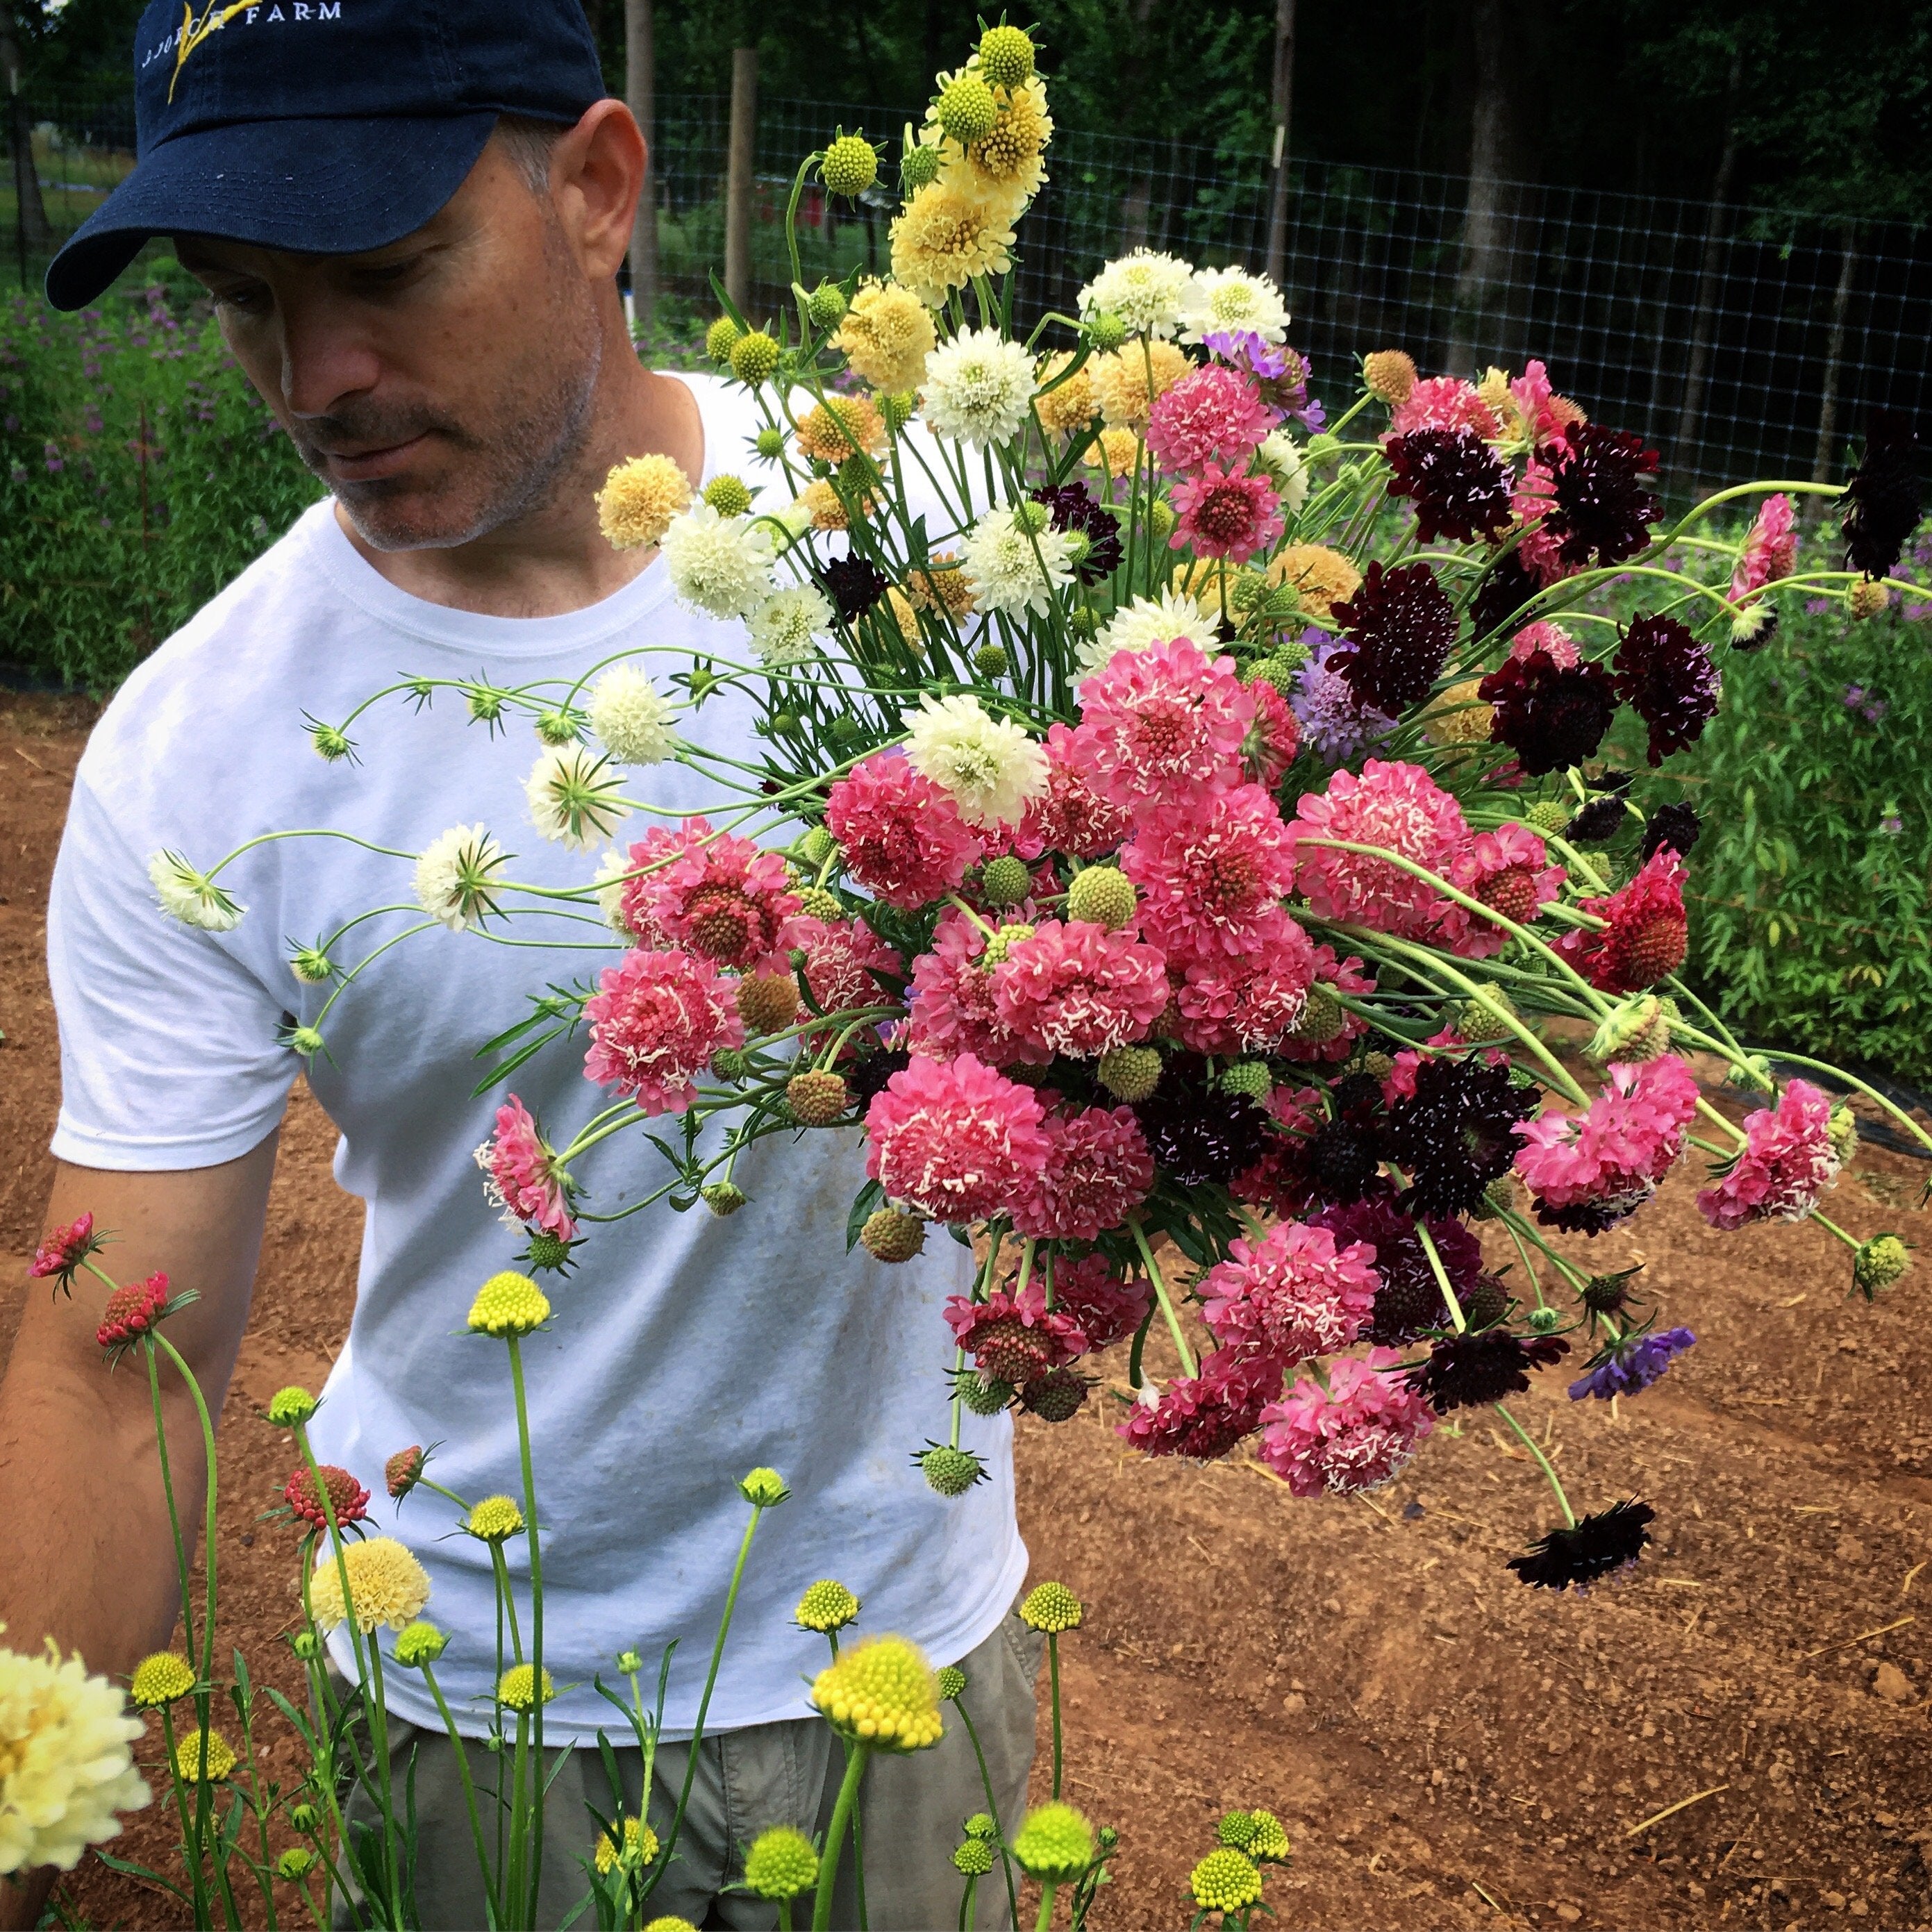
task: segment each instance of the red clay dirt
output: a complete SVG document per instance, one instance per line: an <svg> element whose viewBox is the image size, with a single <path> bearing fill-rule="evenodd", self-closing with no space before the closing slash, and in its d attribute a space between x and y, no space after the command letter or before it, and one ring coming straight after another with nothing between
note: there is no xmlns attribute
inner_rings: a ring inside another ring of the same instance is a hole
<svg viewBox="0 0 1932 1932"><path fill-rule="evenodd" d="M1515 1925L1814 1927L1862 1918L1876 1929L1932 1926L1932 1778L1925 1766L1932 1633L1932 1429L1918 1391L1932 1377L1920 1274L1874 1306L1850 1299L1846 1251L1809 1226L1713 1234L1694 1210L1695 1170L1676 1177L1633 1230L1590 1246L1592 1268L1645 1261L1648 1288L1700 1345L1639 1401L1570 1406L1558 1371L1516 1406L1585 1508L1639 1492L1658 1509L1657 1541L1633 1576L1576 1600L1520 1586L1502 1562L1555 1520L1552 1498L1524 1451L1480 1414L1439 1430L1401 1480L1370 1498L1300 1502L1252 1464L1148 1462L1110 1432L1119 1403L1106 1388L1068 1424L1020 1424L1020 1509L1036 1576L1064 1580L1086 1604L1086 1628L1062 1640L1069 1719L1068 1796L1122 1834L1115 1874L1092 1914L1096 1928L1181 1928L1192 1916L1184 1882L1224 1807L1265 1804L1283 1816L1296 1856L1267 1886L1282 1921L1339 1932ZM293 1607L286 1531L256 1520L276 1498L291 1453L256 1415L277 1386L320 1381L346 1327L359 1217L328 1175L332 1131L304 1091L286 1123L254 1312L220 1438L224 1620L260 1678L297 1690L280 1633ZM72 771L92 714L79 701L17 698L0 706L0 1116L13 1124L14 1157L0 1175L0 1243L13 1288L0 1309L0 1361L10 1339L46 1186L58 1065L42 962L44 896ZM1924 1163L1868 1146L1838 1183L1828 1210L1857 1236L1891 1228L1918 1240ZM64 1888L71 1910L92 1924L163 1928L182 1922L172 1901L88 1861ZM139 1816L115 1851L165 1867L170 1833L159 1807ZM292 1739L270 1744L271 1768L292 1774Z"/></svg>

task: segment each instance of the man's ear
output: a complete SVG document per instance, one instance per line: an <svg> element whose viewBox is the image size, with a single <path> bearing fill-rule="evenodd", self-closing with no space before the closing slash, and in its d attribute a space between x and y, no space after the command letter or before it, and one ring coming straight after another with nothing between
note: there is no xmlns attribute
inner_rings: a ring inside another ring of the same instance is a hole
<svg viewBox="0 0 1932 1932"><path fill-rule="evenodd" d="M550 189L565 230L588 278L598 280L616 275L629 246L636 205L644 186L646 152L644 137L626 104L608 98L594 104L556 144L553 157Z"/></svg>

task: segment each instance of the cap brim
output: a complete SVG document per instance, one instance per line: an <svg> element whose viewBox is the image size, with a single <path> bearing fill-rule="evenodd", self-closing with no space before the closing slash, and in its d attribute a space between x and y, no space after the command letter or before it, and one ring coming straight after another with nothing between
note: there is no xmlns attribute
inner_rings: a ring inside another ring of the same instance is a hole
<svg viewBox="0 0 1932 1932"><path fill-rule="evenodd" d="M473 166L499 118L494 110L439 117L280 119L235 124L184 134L155 146L78 230L51 262L46 278L46 298L57 309L75 310L98 298L154 236L195 233L304 254L347 254L383 247L423 226L445 206Z"/></svg>

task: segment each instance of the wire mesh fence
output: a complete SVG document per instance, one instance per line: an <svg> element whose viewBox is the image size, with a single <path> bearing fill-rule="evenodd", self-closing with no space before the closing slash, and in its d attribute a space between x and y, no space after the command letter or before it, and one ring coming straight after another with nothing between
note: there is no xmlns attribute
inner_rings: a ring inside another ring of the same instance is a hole
<svg viewBox="0 0 1932 1932"><path fill-rule="evenodd" d="M1688 200L1510 183L1472 185L1459 176L1290 159L1283 281L1295 319L1290 339L1313 361L1316 390L1352 388L1354 359L1370 347L1403 346L1426 368L1470 373L1537 356L1592 414L1640 433L1665 452L1675 483L1835 473L1874 406L1924 413L1932 356L1932 226L1825 220L1801 212L1724 207ZM1273 172L1268 155L1062 130L1052 146L1049 183L1020 227L1021 310L1072 310L1080 286L1108 256L1144 244L1208 265L1264 260ZM685 94L664 104L654 145L661 290L688 313L710 314L709 276L723 257L728 98ZM790 276L782 220L796 163L841 125L896 139L907 110L770 98L759 104L752 232L754 305L770 311L785 304ZM50 227L70 231L130 163L132 113L120 103L50 103L38 110L33 155ZM807 188L800 205L805 277L889 266L892 196L880 190L855 206Z"/></svg>

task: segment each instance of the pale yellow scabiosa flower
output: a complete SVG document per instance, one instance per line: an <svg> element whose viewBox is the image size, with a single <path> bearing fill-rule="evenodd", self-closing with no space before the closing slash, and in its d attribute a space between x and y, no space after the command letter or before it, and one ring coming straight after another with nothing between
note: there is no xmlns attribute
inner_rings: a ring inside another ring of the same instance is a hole
<svg viewBox="0 0 1932 1932"><path fill-rule="evenodd" d="M844 354L853 371L875 389L888 394L915 389L922 382L928 356L936 344L936 329L930 310L916 295L894 283L871 280L859 286L832 344Z"/></svg>
<svg viewBox="0 0 1932 1932"><path fill-rule="evenodd" d="M612 467L596 497L601 529L607 540L619 550L646 547L659 543L672 519L687 508L692 500L691 484L681 468L668 455L650 454L634 458Z"/></svg>
<svg viewBox="0 0 1932 1932"><path fill-rule="evenodd" d="M920 189L891 225L892 263L895 278L933 308L940 308L952 290L964 286L976 274L996 278L1008 272L1015 238L1009 212L956 182L936 181Z"/></svg>
<svg viewBox="0 0 1932 1932"><path fill-rule="evenodd" d="M772 594L772 538L766 526L743 517L722 518L706 503L700 502L670 524L662 540L662 558L674 592L685 604L704 614L728 620L748 616Z"/></svg>
<svg viewBox="0 0 1932 1932"><path fill-rule="evenodd" d="M908 734L908 754L911 765L952 796L968 824L982 827L1019 822L1028 802L1045 790L1048 765L1044 748L1016 724L991 716L970 694L937 698L928 694L918 709L901 714Z"/></svg>
<svg viewBox="0 0 1932 1932"><path fill-rule="evenodd" d="M366 1634L382 1626L400 1630L420 1616L431 1593L429 1578L415 1554L394 1538L376 1538L346 1541L340 1550L340 1567L346 1568L358 1627ZM310 1578L310 1604L314 1622L325 1630L332 1630L346 1620L341 1576L336 1553L332 1549L320 1559Z"/></svg>
<svg viewBox="0 0 1932 1932"><path fill-rule="evenodd" d="M1024 347L990 328L962 331L934 352L928 359L922 397L924 418L935 435L982 449L1012 438L1027 420L1034 388L1031 361Z"/></svg>
<svg viewBox="0 0 1932 1932"><path fill-rule="evenodd" d="M590 729L614 760L627 765L646 766L670 758L676 745L670 728L672 710L647 674L634 665L614 665L600 676L591 693L588 714Z"/></svg>
<svg viewBox="0 0 1932 1932"><path fill-rule="evenodd" d="M1196 278L1192 266L1180 257L1142 248L1106 264L1099 275L1081 290L1078 305L1083 319L1103 314L1117 316L1129 333L1169 339L1177 333Z"/></svg>

